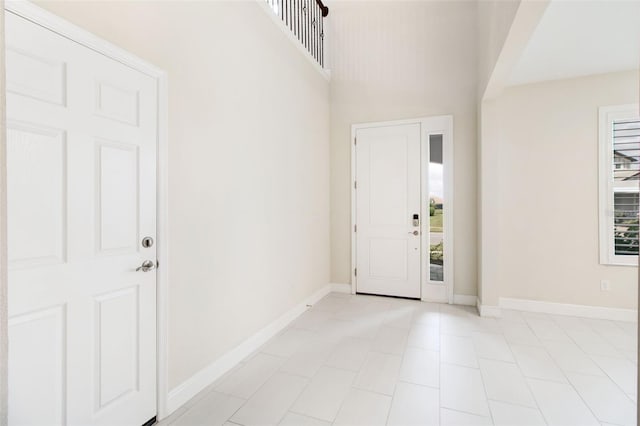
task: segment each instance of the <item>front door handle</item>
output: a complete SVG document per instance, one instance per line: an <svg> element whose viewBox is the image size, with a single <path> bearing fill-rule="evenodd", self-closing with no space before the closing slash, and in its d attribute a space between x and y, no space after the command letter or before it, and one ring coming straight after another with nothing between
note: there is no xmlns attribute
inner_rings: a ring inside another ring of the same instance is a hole
<svg viewBox="0 0 640 426"><path fill-rule="evenodd" d="M419 235L419 231L417 230L412 231L414 232L407 232L410 234L417 236Z"/></svg>
<svg viewBox="0 0 640 426"><path fill-rule="evenodd" d="M154 262L150 260L145 260L137 269L136 267L136 271L148 272L156 268L154 267L156 266Z"/></svg>

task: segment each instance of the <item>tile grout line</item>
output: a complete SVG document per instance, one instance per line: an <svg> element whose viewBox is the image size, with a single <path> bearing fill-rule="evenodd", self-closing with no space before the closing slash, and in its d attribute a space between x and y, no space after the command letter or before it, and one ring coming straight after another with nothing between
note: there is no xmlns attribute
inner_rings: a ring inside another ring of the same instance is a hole
<svg viewBox="0 0 640 426"><path fill-rule="evenodd" d="M533 400L536 405L537 411L539 412L546 424L549 424L549 421L544 414L536 397L531 387L526 375L525 375L519 362L518 363L518 358L515 354L512 347L509 343L505 337L505 341L517 368L521 375L526 387L528 390ZM535 334L536 333L531 330ZM546 348L545 351L546 354Z"/></svg>
<svg viewBox="0 0 640 426"><path fill-rule="evenodd" d="M348 398L349 394L354 388L354 383L357 379L357 375L355 375L352 380L350 385L349 386L349 390L345 396L345 398L341 401L337 410L336 413L333 418L329 423L334 424L343 407L345 404L345 402Z"/></svg>
<svg viewBox="0 0 640 426"><path fill-rule="evenodd" d="M442 409L452 411L459 413L465 414L477 417L491 420L492 424L494 424L493 419L491 415L487 416L479 415L479 414L468 411L466 411L456 408L444 407L440 407L440 409Z"/></svg>
<svg viewBox="0 0 640 426"><path fill-rule="evenodd" d="M608 378L634 405L638 405L632 399L626 391L610 376L608 372L606 372L593 358L594 355L585 354L604 374L604 376ZM604 357L609 358L618 359L630 362L632 362L624 358ZM590 375L588 376L595 377L601 377L603 376ZM582 374L577 372L573 372L573 374ZM636 368L637 371L637 365ZM586 375L588 374L583 374Z"/></svg>
<svg viewBox="0 0 640 426"><path fill-rule="evenodd" d="M558 369L568 382L570 382L564 371L557 363L555 359L551 355L546 348L543 343L542 340L528 322L526 317L521 313L521 315L523 318L525 325L541 344L543 344L542 349L548 354L553 363ZM543 418L548 425L549 423L547 417L543 411L539 406L539 401L535 394L531 389L531 386L529 382L529 378L525 376L525 381L536 403ZM510 344L509 346L513 353L513 351ZM522 370L519 364L518 365L520 370ZM517 357L516 360L517 363Z"/></svg>
<svg viewBox="0 0 640 426"><path fill-rule="evenodd" d="M581 375L581 374L593 377L603 377L595 374L585 374L578 372L569 372L558 366L559 369L566 379L567 383L580 399L594 417L594 419L601 423L602 421L596 414L575 386L569 377L568 373ZM567 336L569 340L585 357L593 362L599 370L603 372L606 377L628 397L624 391L620 387L600 366L593 360L592 355L588 354L584 350L572 336L568 333L552 318L551 319ZM555 357L550 356L555 365L556 362ZM593 331L591 327L585 324L590 329L588 330ZM545 381L546 380L536 379L535 380ZM544 348L546 352L546 348ZM577 318L581 317L574 317Z"/></svg>
<svg viewBox="0 0 640 426"><path fill-rule="evenodd" d="M608 378L612 381L614 385L619 387L619 385L609 376L607 372L602 369L593 359L592 356L587 353L584 350L572 336L566 333L569 338L576 347L589 359L596 364L596 365L605 375ZM602 422L596 414L591 406L587 402L582 395L575 386L566 373L565 374L569 383L569 384L580 399L592 414L594 418L599 422ZM622 392L626 395L624 391Z"/></svg>
<svg viewBox="0 0 640 426"><path fill-rule="evenodd" d="M485 399L486 404L489 414L489 419L490 417L492 423L495 424L492 411L489 402L490 401L488 393L487 393L484 375L481 368L480 369L480 364L478 361L478 364L479 368L478 368L480 376L482 383Z"/></svg>

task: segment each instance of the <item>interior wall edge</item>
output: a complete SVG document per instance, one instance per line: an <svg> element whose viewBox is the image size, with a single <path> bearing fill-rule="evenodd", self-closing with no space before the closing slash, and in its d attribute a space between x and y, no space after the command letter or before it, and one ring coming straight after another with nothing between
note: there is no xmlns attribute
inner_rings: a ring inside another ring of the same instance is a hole
<svg viewBox="0 0 640 426"><path fill-rule="evenodd" d="M5 112L5 66L4 43L0 43L0 426L6 426L8 421L8 332L7 276L7 232L6 213L7 209L6 200L6 156L5 123L6 119ZM4 1L0 0L0 34L4 35Z"/></svg>

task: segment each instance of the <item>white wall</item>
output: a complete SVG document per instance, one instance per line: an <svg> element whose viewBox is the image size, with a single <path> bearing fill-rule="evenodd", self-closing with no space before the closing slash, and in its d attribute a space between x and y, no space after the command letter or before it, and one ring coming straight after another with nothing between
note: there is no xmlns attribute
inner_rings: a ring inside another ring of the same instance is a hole
<svg viewBox="0 0 640 426"><path fill-rule="evenodd" d="M169 82L170 314L170 387L174 388L329 282L329 83L307 60L256 2L123 2L43 2L46 8L168 71Z"/></svg>
<svg viewBox="0 0 640 426"><path fill-rule="evenodd" d="M499 213L500 233L498 256L500 260L499 279L500 296L575 304L635 309L637 305L637 267L599 265L598 218L598 107L637 103L639 90L638 72L632 71L518 86L505 90L499 100L499 120L501 124L501 144L498 152L500 165ZM611 292L600 292L600 280L611 280Z"/></svg>
<svg viewBox="0 0 640 426"><path fill-rule="evenodd" d="M478 89L481 100L493 72L510 30L521 0L478 0L477 23L478 72Z"/></svg>
<svg viewBox="0 0 640 426"><path fill-rule="evenodd" d="M4 68L4 43L0 43L0 426L7 425L8 390L7 363L8 356L7 321L7 282L6 211L6 152L5 137L6 133L5 128L5 94L4 85L5 81ZM0 34L4 34L4 2L0 0Z"/></svg>
<svg viewBox="0 0 640 426"><path fill-rule="evenodd" d="M331 281L338 283L349 283L351 278L351 195L350 124L449 114L454 114L455 160L455 294L476 295L476 48L476 1L449 2L441 1L420 2L410 1L335 1L330 3L330 67L332 72L331 99Z"/></svg>

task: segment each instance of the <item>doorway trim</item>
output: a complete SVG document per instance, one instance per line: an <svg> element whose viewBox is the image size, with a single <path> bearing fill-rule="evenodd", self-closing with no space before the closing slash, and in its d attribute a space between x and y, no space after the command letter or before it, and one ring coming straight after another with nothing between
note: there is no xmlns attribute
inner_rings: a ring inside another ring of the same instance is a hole
<svg viewBox="0 0 640 426"><path fill-rule="evenodd" d="M156 314L157 376L156 387L157 411L156 415L158 420L167 416L168 376L168 258L169 251L168 240L168 90L168 77L165 71L147 62L127 51L28 1L13 1L4 3L4 11L15 14L81 45L151 77L156 79L158 99L157 111L158 117L157 140L157 166L156 185L157 189L156 216L157 257L159 266L156 270ZM6 207L3 208L2 217L6 217Z"/></svg>
<svg viewBox="0 0 640 426"><path fill-rule="evenodd" d="M421 166L421 198L425 192L428 194L428 187L425 187L427 168L422 165L429 160L428 152L429 134L443 134L444 194L445 201L443 205L444 225L444 235L445 259L449 259L444 266L444 284L431 284L423 270L423 263L421 258L421 301L427 301L454 304L454 185L454 154L453 115L447 115L437 116L400 120L351 124L351 131L351 234L351 293L356 295L357 285L357 278L355 270L357 264L356 215L356 198L357 190L355 186L356 178L356 134L359 129L414 124L420 124ZM422 232L421 239L421 247L428 247L428 233ZM427 217L426 206L421 205L421 217Z"/></svg>

